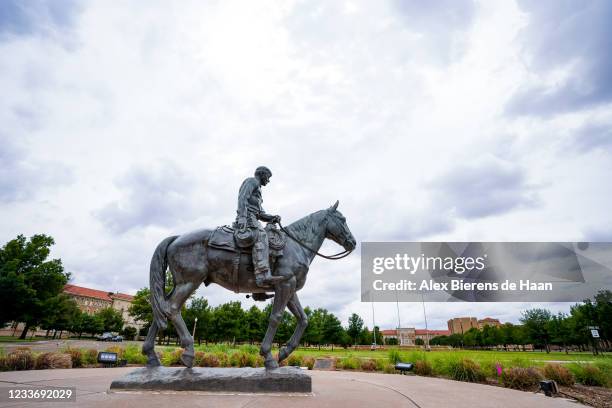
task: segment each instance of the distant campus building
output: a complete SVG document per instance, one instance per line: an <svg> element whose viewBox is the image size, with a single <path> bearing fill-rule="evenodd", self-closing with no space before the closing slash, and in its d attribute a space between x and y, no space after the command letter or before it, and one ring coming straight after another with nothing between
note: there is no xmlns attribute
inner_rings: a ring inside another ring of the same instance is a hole
<svg viewBox="0 0 612 408"><path fill-rule="evenodd" d="M476 317L458 317L448 320L447 324L448 326L448 330L453 334L462 334L473 328L481 330L486 326L494 326L498 327L501 326L501 322L497 319L487 317L478 321Z"/></svg>
<svg viewBox="0 0 612 408"><path fill-rule="evenodd" d="M138 331L143 327L144 323L136 320L128 314L128 310L134 298L132 295L121 293L116 293L67 284L64 288L63 292L75 300L77 305L81 311L90 314L94 314L105 308L111 307L120 312L124 321L124 327L128 326L135 327ZM23 323L19 323L13 322L0 329L0 335L10 336L19 335L23 329ZM46 335L46 331L42 330L37 330L32 334L36 336L42 336ZM31 331L28 335L32 335Z"/></svg>
<svg viewBox="0 0 612 408"><path fill-rule="evenodd" d="M473 328L481 330L486 326L501 326L501 322L497 319L487 317L483 319L479 320L475 317L459 317L448 320L448 330L432 330L409 328L401 328L384 330L380 331L384 342L386 343L388 339L397 339L397 344L404 346L412 346L416 344L416 339L421 339L425 342L431 341L432 338L439 336L449 336L452 334L462 334Z"/></svg>
<svg viewBox="0 0 612 408"><path fill-rule="evenodd" d="M90 314L95 314L100 310L106 308L111 307L120 312L124 321L124 326L131 326L140 329L143 324L135 320L129 315L128 310L134 298L133 296L128 294L108 292L69 284L64 287L64 292L74 299L81 311Z"/></svg>
<svg viewBox="0 0 612 408"><path fill-rule="evenodd" d="M449 330L432 330L409 328L397 328L399 329L382 330L381 334L386 344L388 339L394 338L397 339L398 344L404 346L411 346L416 344L416 339L420 339L426 342L431 340L434 337L444 335L450 335Z"/></svg>

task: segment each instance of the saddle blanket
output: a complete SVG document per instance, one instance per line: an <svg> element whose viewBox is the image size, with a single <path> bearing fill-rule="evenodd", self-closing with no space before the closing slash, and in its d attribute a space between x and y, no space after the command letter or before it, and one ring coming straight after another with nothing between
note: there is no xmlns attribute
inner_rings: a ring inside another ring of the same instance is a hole
<svg viewBox="0 0 612 408"><path fill-rule="evenodd" d="M226 225L226 226L217 227L211 234L208 241L208 246L219 249L235 252L250 252L252 247L240 247L236 242L234 235L235 230L231 227ZM265 229L268 240L270 252L270 256L275 257L281 256L284 247L286 243L286 237L281 231L269 224L268 224Z"/></svg>

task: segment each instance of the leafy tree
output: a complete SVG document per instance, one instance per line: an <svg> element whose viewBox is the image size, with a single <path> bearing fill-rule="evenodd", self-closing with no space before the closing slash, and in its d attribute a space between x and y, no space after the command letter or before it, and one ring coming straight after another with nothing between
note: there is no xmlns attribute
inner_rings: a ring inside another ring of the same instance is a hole
<svg viewBox="0 0 612 408"><path fill-rule="evenodd" d="M398 339L395 337L390 337L384 340L386 345L398 345Z"/></svg>
<svg viewBox="0 0 612 408"><path fill-rule="evenodd" d="M136 320L144 322L146 327L150 327L150 326L153 321L153 317L152 308L150 302L150 289L145 287L137 291L137 292L128 310L128 314Z"/></svg>
<svg viewBox="0 0 612 408"><path fill-rule="evenodd" d="M122 335L127 339L131 340L134 339L137 333L137 331L136 327L130 326L125 326L122 331Z"/></svg>
<svg viewBox="0 0 612 408"><path fill-rule="evenodd" d="M547 353L550 353L550 334L548 329L549 325L548 324L552 318L550 311L545 309L535 308L523 312L520 320L524 326L526 335L529 341L535 345L543 345Z"/></svg>
<svg viewBox="0 0 612 408"><path fill-rule="evenodd" d="M320 350L320 346L324 341L324 336L323 332L324 322L328 313L326 309L319 308L311 312L308 308L307 316L309 317L309 324L307 328L303 337L304 341L312 345L318 345ZM308 316L308 312L310 315Z"/></svg>
<svg viewBox="0 0 612 408"><path fill-rule="evenodd" d="M245 336L248 341L252 344L262 340L265 334L267 327L264 314L257 306L253 305L246 314L245 319L246 323L244 328L245 330Z"/></svg>
<svg viewBox="0 0 612 408"><path fill-rule="evenodd" d="M349 317L347 333L353 341L356 345L359 339L359 336L363 327L364 323L363 319L355 313L354 313Z"/></svg>
<svg viewBox="0 0 612 408"><path fill-rule="evenodd" d="M370 332L367 326L363 326L365 327L361 330L359 337L359 344L368 345L366 344L371 344L375 341L373 337L372 332Z"/></svg>
<svg viewBox="0 0 612 408"><path fill-rule="evenodd" d="M101 321L103 330L105 332L119 332L122 328L124 324L123 318L120 312L115 309L111 307L107 307L98 311L95 316Z"/></svg>
<svg viewBox="0 0 612 408"><path fill-rule="evenodd" d="M46 307L47 313L41 320L40 327L48 332L45 337L48 337L50 331L54 330L53 338L55 338L56 332L59 331L61 338L61 333L66 330L70 330L73 322L77 319L81 313L75 301L67 295L62 293L46 301Z"/></svg>
<svg viewBox="0 0 612 408"><path fill-rule="evenodd" d="M421 338L416 338L415 341L415 345L422 346L425 344L424 340Z"/></svg>
<svg viewBox="0 0 612 408"><path fill-rule="evenodd" d="M219 341L229 341L234 342L238 339L239 341L242 331L245 312L242 310L240 301L233 301L217 306L214 310L211 321L212 332L212 340Z"/></svg>
<svg viewBox="0 0 612 408"><path fill-rule="evenodd" d="M325 315L323 322L323 343L331 344L333 352L333 349L334 344L341 344L344 330L339 319L334 315L329 313Z"/></svg>
<svg viewBox="0 0 612 408"><path fill-rule="evenodd" d="M79 321L79 325L78 329L74 331L79 333L79 337L81 337L82 333L88 333L94 336L104 331L104 324L100 318L96 315L91 315L86 313L82 313Z"/></svg>
<svg viewBox="0 0 612 408"><path fill-rule="evenodd" d="M19 338L25 339L28 331L39 324L48 313L47 302L61 293L64 286L70 278L70 274L64 270L60 259L47 260L50 253L50 248L54 243L53 237L41 234L32 236L28 241L22 234L10 241L0 249L0 324L4 324L10 321L18 321L26 323Z"/></svg>
<svg viewBox="0 0 612 408"><path fill-rule="evenodd" d="M210 335L210 325L212 317L212 312L207 300L202 297L192 299L184 311L183 316L187 327L194 336L195 340L197 340L199 345L202 339L208 339ZM194 323L195 325L195 334L193 331ZM194 322L197 317L197 324Z"/></svg>

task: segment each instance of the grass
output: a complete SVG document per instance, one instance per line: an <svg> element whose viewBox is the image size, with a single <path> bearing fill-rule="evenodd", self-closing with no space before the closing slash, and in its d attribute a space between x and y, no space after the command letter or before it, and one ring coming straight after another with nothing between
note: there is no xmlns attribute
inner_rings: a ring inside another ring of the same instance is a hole
<svg viewBox="0 0 612 408"><path fill-rule="evenodd" d="M30 342L43 340L42 338L38 338L36 337L32 338L20 339L18 337L8 336L0 336L0 342L16 343L25 342Z"/></svg>

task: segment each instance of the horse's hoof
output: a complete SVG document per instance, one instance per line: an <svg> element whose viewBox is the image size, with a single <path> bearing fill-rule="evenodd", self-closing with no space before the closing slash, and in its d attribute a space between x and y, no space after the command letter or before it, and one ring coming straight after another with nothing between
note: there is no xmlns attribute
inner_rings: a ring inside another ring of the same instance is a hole
<svg viewBox="0 0 612 408"><path fill-rule="evenodd" d="M188 368L192 368L194 359L194 355L193 354L189 354L183 353L180 358L182 364Z"/></svg>
<svg viewBox="0 0 612 408"><path fill-rule="evenodd" d="M156 357L152 357L147 360L146 366L150 368L157 367L161 366L160 360Z"/></svg>
<svg viewBox="0 0 612 408"><path fill-rule="evenodd" d="M264 363L266 370L270 370L279 368L279 365L277 361L273 359L269 359L271 360L266 360Z"/></svg>

